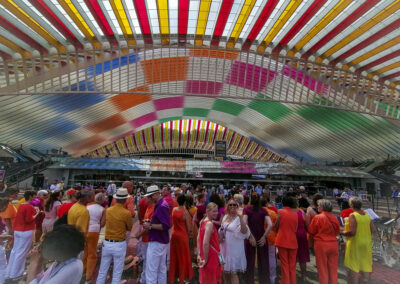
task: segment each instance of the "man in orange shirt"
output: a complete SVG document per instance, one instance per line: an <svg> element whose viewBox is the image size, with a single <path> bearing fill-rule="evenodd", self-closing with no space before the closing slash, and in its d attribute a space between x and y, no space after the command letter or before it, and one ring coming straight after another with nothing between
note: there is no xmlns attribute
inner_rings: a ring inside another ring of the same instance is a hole
<svg viewBox="0 0 400 284"><path fill-rule="evenodd" d="M17 209L13 203L14 200L17 200L19 191L16 189L9 189L7 190L9 202L7 207L5 211L1 213L0 212L0 216L4 221L7 227L8 233L8 234L12 234L13 232L13 227L16 215L17 215Z"/></svg>

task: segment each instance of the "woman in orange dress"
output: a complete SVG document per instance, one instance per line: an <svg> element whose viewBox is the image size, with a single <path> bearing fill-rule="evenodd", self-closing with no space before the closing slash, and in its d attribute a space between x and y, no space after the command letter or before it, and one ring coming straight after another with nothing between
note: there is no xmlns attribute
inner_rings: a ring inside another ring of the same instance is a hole
<svg viewBox="0 0 400 284"><path fill-rule="evenodd" d="M177 201L179 206L173 209L172 214L172 232L170 244L170 258L169 281L171 283L175 283L176 278L179 278L179 283L182 284L184 283L185 279L192 279L193 273L190 253L189 244L189 236L192 237L192 231L190 221L190 216L188 212L184 206L186 198L184 194L178 195Z"/></svg>
<svg viewBox="0 0 400 284"><path fill-rule="evenodd" d="M278 211L278 217L276 223L277 235L275 241L275 246L278 247L278 251L281 264L282 275L281 284L296 284L296 264L298 244L297 243L296 233L298 225L297 202L293 196L286 195L282 201L284 208Z"/></svg>
<svg viewBox="0 0 400 284"><path fill-rule="evenodd" d="M216 228L212 221L217 219L218 213L218 206L214 203L210 202L206 208L206 214L204 219L200 223L200 227L198 237L198 247L200 254L198 257L198 262L200 269L199 278L200 284L217 284L217 282L221 282L222 268L219 262L218 254L220 251L218 236L218 233Z"/></svg>

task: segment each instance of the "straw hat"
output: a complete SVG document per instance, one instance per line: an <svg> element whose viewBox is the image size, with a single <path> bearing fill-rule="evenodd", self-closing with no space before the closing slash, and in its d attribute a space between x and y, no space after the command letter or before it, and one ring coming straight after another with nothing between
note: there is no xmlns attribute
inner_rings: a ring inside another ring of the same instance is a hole
<svg viewBox="0 0 400 284"><path fill-rule="evenodd" d="M128 190L125 188L118 188L117 192L116 193L113 197L116 199L124 199L128 198L129 194L128 195Z"/></svg>

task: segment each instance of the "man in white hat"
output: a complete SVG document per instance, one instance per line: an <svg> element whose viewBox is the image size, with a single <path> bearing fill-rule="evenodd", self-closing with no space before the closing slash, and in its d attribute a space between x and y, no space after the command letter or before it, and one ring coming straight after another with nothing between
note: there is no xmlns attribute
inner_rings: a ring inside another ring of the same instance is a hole
<svg viewBox="0 0 400 284"><path fill-rule="evenodd" d="M147 188L146 196L155 206L151 221L144 222L143 227L148 230L148 239L149 241L146 255L147 261L145 269L146 283L167 283L167 268L166 261L169 244L169 230L171 227L171 220L169 206L167 202L163 198L157 185L152 185Z"/></svg>
<svg viewBox="0 0 400 284"><path fill-rule="evenodd" d="M116 200L116 204L106 210L105 239L103 243L101 261L98 277L96 283L99 284L103 284L106 282L107 274L111 262L113 262L113 267L112 284L119 284L121 281L121 276L123 271L127 245L126 238L126 233L131 231L132 225L132 217L130 211L124 208L124 204L129 195L127 188L119 188L113 198Z"/></svg>

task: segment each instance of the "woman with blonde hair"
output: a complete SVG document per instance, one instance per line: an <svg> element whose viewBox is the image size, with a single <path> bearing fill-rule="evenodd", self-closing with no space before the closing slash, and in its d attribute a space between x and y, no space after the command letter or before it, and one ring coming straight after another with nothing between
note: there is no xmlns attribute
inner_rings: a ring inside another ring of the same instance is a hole
<svg viewBox="0 0 400 284"><path fill-rule="evenodd" d="M238 273L243 273L246 271L247 263L245 256L244 258L245 253L244 240L250 236L250 231L245 222L243 215L238 213L239 205L234 198L227 202L227 214L223 217L221 226L219 230L219 237L221 244L221 251L225 258L224 273L224 283L239 284L239 280Z"/></svg>
<svg viewBox="0 0 400 284"><path fill-rule="evenodd" d="M355 211L349 216L348 230L343 233L347 237L346 246L345 258L344 262L345 266L349 268L349 283L353 284L362 283L365 281L370 282L370 277L372 270L372 233L375 232L375 227L369 216L362 208L362 202L360 198L354 196L349 198L350 207ZM360 282L360 278L363 278Z"/></svg>
<svg viewBox="0 0 400 284"><path fill-rule="evenodd" d="M198 244L197 246L199 250L198 262L200 269L199 278L200 284L216 284L217 282L221 282L221 276L222 268L219 259L218 255L220 251L217 229L216 228L212 221L217 219L218 213L218 207L216 203L210 202L206 208L206 213L203 219L200 223L198 238L197 240Z"/></svg>

